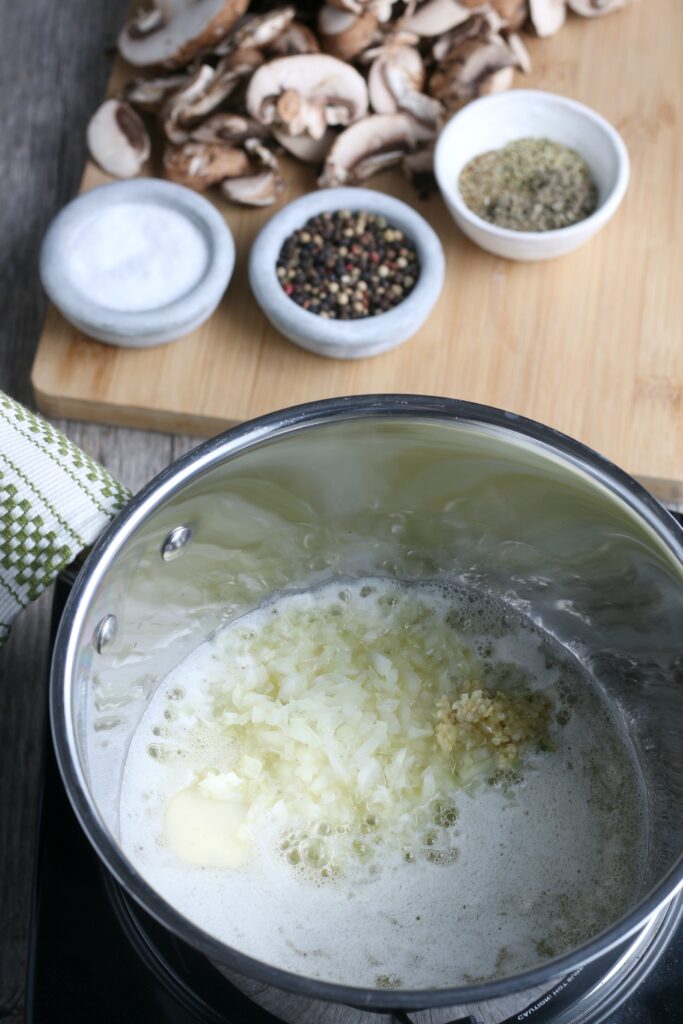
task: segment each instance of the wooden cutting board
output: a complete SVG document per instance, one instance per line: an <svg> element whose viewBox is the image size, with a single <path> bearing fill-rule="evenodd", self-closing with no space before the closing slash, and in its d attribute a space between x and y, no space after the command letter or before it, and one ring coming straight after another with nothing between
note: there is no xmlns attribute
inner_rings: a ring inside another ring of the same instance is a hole
<svg viewBox="0 0 683 1024"><path fill-rule="evenodd" d="M683 2L644 0L616 14L590 22L573 16L553 39L529 41L534 69L530 77L516 76L516 83L563 93L595 107L623 133L632 159L632 182L623 205L608 227L579 252L545 264L515 264L484 253L457 232L439 196L419 202L398 171L371 180L368 185L396 194L422 211L440 234L447 256L447 282L439 303L417 336L392 353L357 362L327 360L296 348L272 329L251 298L246 275L247 254L253 237L273 211L242 210L216 201L234 233L238 256L235 274L221 306L208 323L185 340L149 350L116 349L87 339L50 308L34 363L32 379L38 406L50 415L205 436L267 411L323 397L374 392L413 392L452 396L493 405L533 417L582 440L645 481L665 499L683 495L683 187ZM314 187L313 173L292 164L283 203ZM108 179L97 168L87 165L82 191ZM115 68L112 90L124 71Z"/></svg>

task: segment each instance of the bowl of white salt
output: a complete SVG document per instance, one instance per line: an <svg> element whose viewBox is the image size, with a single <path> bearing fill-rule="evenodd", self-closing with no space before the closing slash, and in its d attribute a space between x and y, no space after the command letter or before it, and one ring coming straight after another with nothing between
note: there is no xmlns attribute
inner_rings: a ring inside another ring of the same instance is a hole
<svg viewBox="0 0 683 1024"><path fill-rule="evenodd" d="M69 203L54 220L43 241L40 259L40 278L50 299L71 324L88 336L111 344L132 347L146 347L165 343L187 335L212 315L230 282L236 257L233 236L220 214L206 199L179 185L152 179L119 182L95 188Z"/></svg>

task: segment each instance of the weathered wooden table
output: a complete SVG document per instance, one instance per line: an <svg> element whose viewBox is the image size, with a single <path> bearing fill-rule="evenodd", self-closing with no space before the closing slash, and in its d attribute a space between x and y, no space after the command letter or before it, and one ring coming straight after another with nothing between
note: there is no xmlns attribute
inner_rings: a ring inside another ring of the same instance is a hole
<svg viewBox="0 0 683 1024"><path fill-rule="evenodd" d="M40 241L51 219L77 190L85 157L85 124L104 92L110 69L110 55L128 0L70 0L62 5L48 0L26 0L1 5L0 15L0 388L31 405L29 373L46 306L36 273ZM17 624L7 647L0 653L0 1021L23 1021L24 988L45 698L50 599L47 594ZM71 424L59 426L134 490L197 441L163 435Z"/></svg>

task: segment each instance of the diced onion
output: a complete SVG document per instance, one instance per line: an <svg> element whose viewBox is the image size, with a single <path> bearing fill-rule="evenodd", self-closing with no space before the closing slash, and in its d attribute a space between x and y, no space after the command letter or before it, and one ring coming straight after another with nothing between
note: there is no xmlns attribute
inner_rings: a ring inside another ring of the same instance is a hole
<svg viewBox="0 0 683 1024"><path fill-rule="evenodd" d="M495 769L496 760L484 738L471 749L469 734L462 733L456 765L446 742L436 742L438 728L450 743L448 701L465 692L476 666L474 657L447 621L448 603L427 600L416 591L396 586L389 602L381 597L392 585L385 584L372 599L338 602L335 587L313 595L297 594L280 599L277 616L265 609L254 614L252 629L238 622L216 634L215 675L206 681L216 720L237 752L233 771L219 772L209 768L198 784L203 795L220 800L231 799L237 790L250 809L249 821L266 814L279 824L295 819L343 824L377 819L386 827L410 827L411 816L435 799L451 798L456 789L474 784Z"/></svg>

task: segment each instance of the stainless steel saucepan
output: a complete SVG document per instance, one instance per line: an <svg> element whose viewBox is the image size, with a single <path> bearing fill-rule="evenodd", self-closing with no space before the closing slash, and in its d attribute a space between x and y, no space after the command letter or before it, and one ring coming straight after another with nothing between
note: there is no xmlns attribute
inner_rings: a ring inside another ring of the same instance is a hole
<svg viewBox="0 0 683 1024"><path fill-rule="evenodd" d="M323 401L266 416L208 441L167 469L130 502L96 543L74 585L59 631L52 665L51 718L57 757L73 807L97 853L122 886L159 922L225 968L307 996L369 1008L458 1006L540 984L591 960L639 930L683 882L683 535L677 523L639 484L588 448L531 421L486 407L436 398L386 395ZM286 586L303 587L343 573L390 575L404 580L458 578L518 605L598 672L601 681L626 722L638 756L647 796L647 857L642 891L627 913L581 947L525 973L474 985L423 990L360 989L344 974L342 950L332 982L284 972L216 940L177 911L132 866L117 842L118 792L129 741L160 679L219 626Z"/></svg>

